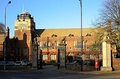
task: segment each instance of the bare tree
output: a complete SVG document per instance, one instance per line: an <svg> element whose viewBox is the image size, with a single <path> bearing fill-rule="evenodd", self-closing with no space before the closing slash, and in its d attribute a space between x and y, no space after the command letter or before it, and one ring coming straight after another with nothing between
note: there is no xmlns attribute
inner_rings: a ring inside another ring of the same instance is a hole
<svg viewBox="0 0 120 79"><path fill-rule="evenodd" d="M110 39L115 42L117 43L120 38L119 39L117 34L116 36L116 33L117 31L120 37L120 0L104 0L104 3L103 1L102 6L100 10L99 11L99 15L93 24L96 28L93 30L97 43L94 43L92 46L92 47L101 45L100 42L101 42L104 35L104 32L109 31L110 33Z"/></svg>
<svg viewBox="0 0 120 79"><path fill-rule="evenodd" d="M94 31L96 40L100 42L102 41L104 34L104 32L109 31L110 35L109 33L109 36L112 42L110 43L112 44L116 44L117 51L120 52L120 0L104 0L103 4L102 5L102 9L101 7L99 14L100 12L100 16L98 17L96 18L98 18L97 21L96 21L93 23L96 28L97 31ZM120 57L120 53L116 53L119 54ZM94 45L94 44L93 43L92 47ZM99 46L97 45L95 45L95 46ZM96 44L98 43L94 43Z"/></svg>
<svg viewBox="0 0 120 79"><path fill-rule="evenodd" d="M111 35L115 35L114 31L115 32L116 31L120 33L120 0L105 0L102 5L102 9L101 7L99 14L100 12L100 16L98 17L96 18L98 18L93 24L97 29L98 30L96 34L96 31L95 34L98 38L99 35L101 39L101 37L106 30L107 32L109 28L108 27L109 25L108 22L109 24L108 20L112 21L110 22L111 24L111 30L110 28L111 32Z"/></svg>
<svg viewBox="0 0 120 79"><path fill-rule="evenodd" d="M98 27L106 27L108 22L108 19L110 19L112 23L114 28L116 28L119 24L120 26L120 5L119 0L105 0L102 5L102 8L100 10L100 17L98 17L99 21L96 23L94 24Z"/></svg>

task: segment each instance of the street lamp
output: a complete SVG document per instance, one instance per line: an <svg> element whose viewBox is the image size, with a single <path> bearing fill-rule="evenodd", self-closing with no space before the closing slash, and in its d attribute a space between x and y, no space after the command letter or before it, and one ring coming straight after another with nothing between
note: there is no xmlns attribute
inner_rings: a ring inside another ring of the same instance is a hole
<svg viewBox="0 0 120 79"><path fill-rule="evenodd" d="M10 1L9 1L6 6L5 9L5 18L4 16L5 24L5 30L6 28L6 12L7 6L12 2Z"/></svg>
<svg viewBox="0 0 120 79"><path fill-rule="evenodd" d="M83 44L82 33L82 0L79 0L80 2L81 14L81 53L83 48Z"/></svg>
<svg viewBox="0 0 120 79"><path fill-rule="evenodd" d="M7 7L11 2L10 0L5 7L5 12L4 16L5 28L5 34L4 47L4 70L6 70L6 63L5 65L6 59L6 11Z"/></svg>
<svg viewBox="0 0 120 79"><path fill-rule="evenodd" d="M83 44L82 31L82 0L79 0L80 2L81 15L81 53L83 53ZM81 71L83 71L83 60L81 60Z"/></svg>

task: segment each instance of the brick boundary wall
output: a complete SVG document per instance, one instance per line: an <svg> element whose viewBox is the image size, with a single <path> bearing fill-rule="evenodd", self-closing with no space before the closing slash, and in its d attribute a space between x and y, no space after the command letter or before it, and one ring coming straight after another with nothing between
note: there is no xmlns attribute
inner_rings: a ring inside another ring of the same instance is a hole
<svg viewBox="0 0 120 79"><path fill-rule="evenodd" d="M117 71L115 70L120 70L120 58L113 58L112 61L113 61L112 65L114 70Z"/></svg>

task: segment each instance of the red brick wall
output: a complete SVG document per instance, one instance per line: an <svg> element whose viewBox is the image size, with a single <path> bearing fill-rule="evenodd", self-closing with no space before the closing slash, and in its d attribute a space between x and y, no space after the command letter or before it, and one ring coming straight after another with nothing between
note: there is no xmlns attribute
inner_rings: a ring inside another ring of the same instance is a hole
<svg viewBox="0 0 120 79"><path fill-rule="evenodd" d="M114 70L120 70L120 58L113 58L113 64L112 62Z"/></svg>
<svg viewBox="0 0 120 79"><path fill-rule="evenodd" d="M3 56L3 45L0 45L0 58L4 57Z"/></svg>

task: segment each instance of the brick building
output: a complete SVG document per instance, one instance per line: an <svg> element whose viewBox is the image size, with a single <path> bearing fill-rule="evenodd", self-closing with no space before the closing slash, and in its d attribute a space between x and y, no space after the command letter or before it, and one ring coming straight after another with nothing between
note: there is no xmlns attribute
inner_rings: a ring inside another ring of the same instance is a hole
<svg viewBox="0 0 120 79"><path fill-rule="evenodd" d="M83 42L81 42L81 38L80 34L81 32L81 28L72 28L54 29L36 29L34 19L31 15L31 14L25 11L18 15L16 21L15 20L14 32L14 37L12 38L9 37L9 28L6 29L6 60L11 60L15 61L19 60L26 61L31 61L32 59L32 46L35 38L37 39L38 47L38 60L39 58L40 50L42 50L42 54L43 58L44 61L57 60L58 52L58 47L60 42L63 38L65 39L66 47L66 56L71 56L75 59L78 55L84 60L89 59L94 59L95 57L95 55L99 55L100 60L101 58L101 50L96 51L92 52L89 50L90 46L94 41L94 37L92 32L92 28L84 28L82 29L83 31L82 36L83 34L82 40L83 38ZM0 57L3 58L3 52L4 51L0 50ZM3 43L0 42L0 48L3 49ZM83 49L81 45L81 44L83 43ZM2 40L3 41L1 38L0 41Z"/></svg>

